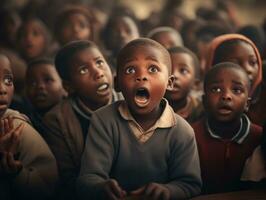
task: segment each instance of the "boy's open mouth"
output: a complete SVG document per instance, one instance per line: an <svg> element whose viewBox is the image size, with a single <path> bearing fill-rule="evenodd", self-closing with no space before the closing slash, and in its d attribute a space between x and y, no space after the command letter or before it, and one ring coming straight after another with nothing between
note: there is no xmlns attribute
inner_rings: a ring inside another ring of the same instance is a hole
<svg viewBox="0 0 266 200"><path fill-rule="evenodd" d="M138 89L137 89L134 100L135 100L136 104L140 107L145 107L149 102L150 98L149 91L145 88L140 88Z"/></svg>
<svg viewBox="0 0 266 200"><path fill-rule="evenodd" d="M105 83L103 84L98 87L96 92L98 93L96 94L102 95L107 94L105 93L109 92L109 84Z"/></svg>

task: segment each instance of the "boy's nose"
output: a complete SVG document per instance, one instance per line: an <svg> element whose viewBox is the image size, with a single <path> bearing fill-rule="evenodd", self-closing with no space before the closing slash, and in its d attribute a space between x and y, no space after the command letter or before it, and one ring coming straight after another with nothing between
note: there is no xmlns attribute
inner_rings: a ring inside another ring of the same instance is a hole
<svg viewBox="0 0 266 200"><path fill-rule="evenodd" d="M222 95L222 100L227 101L232 99L231 94L228 92L224 92Z"/></svg>
<svg viewBox="0 0 266 200"><path fill-rule="evenodd" d="M140 82L141 81L145 81L149 80L145 77L138 77L137 76L136 81Z"/></svg>
<svg viewBox="0 0 266 200"><path fill-rule="evenodd" d="M95 71L95 78L98 79L102 79L100 78L104 77L104 73L103 70L102 70L98 68L96 68Z"/></svg>

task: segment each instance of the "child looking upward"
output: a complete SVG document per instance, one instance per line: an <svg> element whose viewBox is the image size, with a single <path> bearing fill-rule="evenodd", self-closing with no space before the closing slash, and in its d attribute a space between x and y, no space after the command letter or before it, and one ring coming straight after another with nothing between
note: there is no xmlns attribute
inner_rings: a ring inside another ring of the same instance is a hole
<svg viewBox="0 0 266 200"><path fill-rule="evenodd" d="M86 142L86 146L83 154L80 175L77 182L77 187L78 193L81 199L119 199L129 195L138 195L153 199L180 199L189 198L200 193L201 183L200 172L197 149L193 131L189 124L182 117L176 115L165 99L163 99L166 89L172 89L171 62L169 54L163 46L152 40L144 38L140 38L132 41L125 46L119 53L117 63L117 75L115 82L117 91L121 91L125 99L124 101L119 101L107 107L100 109L93 114L91 124Z"/></svg>
<svg viewBox="0 0 266 200"><path fill-rule="evenodd" d="M250 84L249 78L245 71L239 65L227 62L214 65L207 73L204 82L204 91L203 102L207 116L193 125L198 146L201 166L201 170L203 182L203 193L227 192L240 189L240 178L245 161L251 154L256 147L260 143L262 128L251 123L249 119L244 113L248 109Z"/></svg>
<svg viewBox="0 0 266 200"><path fill-rule="evenodd" d="M102 54L96 45L89 41L82 40L80 41L74 41L69 43L60 49L56 56L55 61L56 68L63 81L63 85L70 97L62 101L44 116L44 121L51 131L46 134L46 139L57 160L59 171L60 184L62 191L63 198L71 199L75 199L75 180L79 173L81 156L84 148L85 139L89 128L92 112L103 106L109 104L117 99L116 95L113 91L113 82L110 69Z"/></svg>
<svg viewBox="0 0 266 200"><path fill-rule="evenodd" d="M200 72L199 63L198 59L195 54L188 49L184 47L174 47L169 49L168 50L171 56L172 68L172 73L174 77L173 86L173 90L169 91L170 90L166 91L165 97L176 113L180 115L190 123L194 122L200 118L203 112L203 107L201 101L197 98L192 95L193 89L196 85L197 82L200 82Z"/></svg>
<svg viewBox="0 0 266 200"><path fill-rule="evenodd" d="M13 76L9 60L5 55L1 54L0 57L0 155L0 193L1 199L46 199L52 195L54 191L55 184L57 180L57 172L56 161L48 146L38 132L32 128L27 117L14 110L8 108L12 99L14 90L13 81Z"/></svg>

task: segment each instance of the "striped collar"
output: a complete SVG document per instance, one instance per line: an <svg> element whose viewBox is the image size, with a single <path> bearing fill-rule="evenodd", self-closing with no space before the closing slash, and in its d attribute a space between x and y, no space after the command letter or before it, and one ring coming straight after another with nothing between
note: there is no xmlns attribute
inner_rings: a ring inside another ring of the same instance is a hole
<svg viewBox="0 0 266 200"><path fill-rule="evenodd" d="M250 130L250 125L251 123L247 116L244 114L243 114L240 120L240 127L238 131L230 140L235 142L239 144L241 144L248 135ZM206 123L206 125L208 132L209 133L211 137L222 140L224 139L220 136L216 134L214 130L210 128L209 123L207 118Z"/></svg>

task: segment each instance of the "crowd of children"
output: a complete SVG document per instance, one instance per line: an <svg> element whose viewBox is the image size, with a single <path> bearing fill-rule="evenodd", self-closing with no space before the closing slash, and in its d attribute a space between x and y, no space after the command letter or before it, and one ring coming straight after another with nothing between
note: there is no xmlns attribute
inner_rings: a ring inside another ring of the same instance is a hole
<svg viewBox="0 0 266 200"><path fill-rule="evenodd" d="M144 21L139 21L130 10L118 6L109 10L105 7L78 3L58 6L57 14L41 12L43 4L29 4L20 10L4 6L0 10L0 199L42 199L46 200L65 199L108 199L112 200L127 199L148 199L157 200L188 199L201 194L219 193L260 188L266 188L266 116L265 112L266 76L265 63L266 53L266 30L261 27L241 27L232 12L232 4L218 3L216 8L198 8L195 19L191 19L177 9L178 5L169 0L161 14L155 13Z"/></svg>

